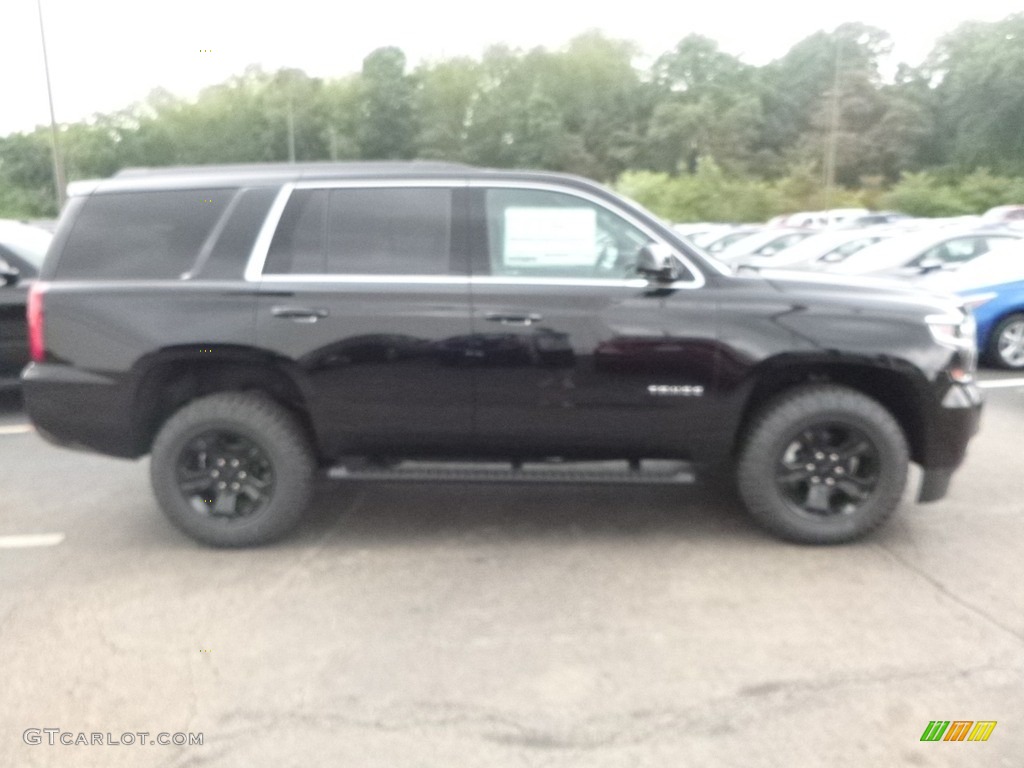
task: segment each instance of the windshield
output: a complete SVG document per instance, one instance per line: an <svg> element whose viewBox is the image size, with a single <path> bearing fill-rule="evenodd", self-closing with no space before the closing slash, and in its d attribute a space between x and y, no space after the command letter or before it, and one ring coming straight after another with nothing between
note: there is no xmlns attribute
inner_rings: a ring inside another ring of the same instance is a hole
<svg viewBox="0 0 1024 768"><path fill-rule="evenodd" d="M1024 280L1024 241L1012 241L995 247L990 251L954 270L929 276L928 285L945 289L958 291Z"/></svg>
<svg viewBox="0 0 1024 768"><path fill-rule="evenodd" d="M836 255L837 257L828 261L837 261L884 238L883 234L876 232L856 232L847 230L842 232L826 232L813 235L787 248L778 255L789 261L814 261L822 257Z"/></svg>
<svg viewBox="0 0 1024 768"><path fill-rule="evenodd" d="M769 230L746 235L735 240L722 250L722 255L726 257L736 253L750 253L762 246L770 243L786 234L785 230Z"/></svg>

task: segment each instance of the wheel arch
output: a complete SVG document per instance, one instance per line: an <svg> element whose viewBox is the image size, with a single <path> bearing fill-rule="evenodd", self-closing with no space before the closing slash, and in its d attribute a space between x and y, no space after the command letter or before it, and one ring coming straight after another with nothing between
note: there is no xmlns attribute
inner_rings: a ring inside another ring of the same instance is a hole
<svg viewBox="0 0 1024 768"><path fill-rule="evenodd" d="M261 391L292 413L305 431L311 447L317 448L316 434L309 415L308 394L302 383L301 374L285 360L261 350L245 347L210 344L168 348L147 356L136 365L137 382L132 408L133 440L137 455L148 453L159 430L167 420L184 405L198 398L215 393L233 391Z"/></svg>
<svg viewBox="0 0 1024 768"><path fill-rule="evenodd" d="M743 405L738 427L734 436L732 454L735 459L754 418L779 395L797 386L814 383L826 383L844 386L868 396L882 405L895 419L905 435L913 461L921 462L926 450L925 382L918 371L908 364L902 366L896 361L889 361L883 366L868 360L846 360L796 359L780 357L765 362L752 372L750 390Z"/></svg>

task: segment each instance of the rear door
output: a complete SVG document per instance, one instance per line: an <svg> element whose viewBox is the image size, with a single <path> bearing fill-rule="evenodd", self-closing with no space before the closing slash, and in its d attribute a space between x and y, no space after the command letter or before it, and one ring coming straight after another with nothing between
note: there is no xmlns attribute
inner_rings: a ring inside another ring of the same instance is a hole
<svg viewBox="0 0 1024 768"><path fill-rule="evenodd" d="M327 455L383 453L414 454L421 448L447 446L457 453L472 431L473 383L459 346L470 334L468 282L454 219L461 199L457 182L379 182L303 183L286 187L272 210L246 277L260 283L257 317L258 345L274 352L304 386L312 422Z"/></svg>

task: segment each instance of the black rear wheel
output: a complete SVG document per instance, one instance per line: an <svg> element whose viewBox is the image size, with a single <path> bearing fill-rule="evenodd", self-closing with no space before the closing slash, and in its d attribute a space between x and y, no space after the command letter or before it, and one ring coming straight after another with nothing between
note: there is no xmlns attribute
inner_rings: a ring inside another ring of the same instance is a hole
<svg viewBox="0 0 1024 768"><path fill-rule="evenodd" d="M882 405L859 392L835 385L810 385L789 391L765 407L750 427L738 464L738 482L741 495L752 517L776 535L794 541L823 544L847 542L863 536L887 519L898 505L906 482L909 454L906 440L898 423Z"/></svg>
<svg viewBox="0 0 1024 768"><path fill-rule="evenodd" d="M216 546L243 546L267 543L285 534L299 522L312 490L314 461L303 431L286 410L261 393L219 393L190 402L167 421L154 442L151 461L151 481L160 506L172 522L195 539Z"/></svg>

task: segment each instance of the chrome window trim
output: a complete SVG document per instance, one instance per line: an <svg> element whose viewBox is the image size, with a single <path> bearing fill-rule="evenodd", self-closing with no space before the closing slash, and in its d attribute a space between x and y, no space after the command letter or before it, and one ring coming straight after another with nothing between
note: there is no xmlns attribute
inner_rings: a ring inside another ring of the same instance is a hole
<svg viewBox="0 0 1024 768"><path fill-rule="evenodd" d="M624 279L620 278L554 278L523 276L475 276L470 278L470 285L531 286L591 287L648 288L651 284L648 280L641 278Z"/></svg>
<svg viewBox="0 0 1024 768"><path fill-rule="evenodd" d="M405 283L469 285L476 281L483 285L518 285L640 287L651 285L646 279L516 277L512 276L402 275L262 274L272 240L289 199L294 189L371 188L475 188L522 189L561 193L587 201L625 220L645 234L654 242L664 245L694 276L694 280L680 280L660 285L668 289L695 290L707 284L704 274L688 257L658 235L645 223L627 211L613 207L599 197L581 190L549 182L493 179L411 179L405 180L385 179L288 181L283 184L268 212L253 247L244 274L245 282L293 282L401 284Z"/></svg>
<svg viewBox="0 0 1024 768"><path fill-rule="evenodd" d="M301 275L266 275L262 277L263 282L279 284L284 283L355 284L404 284L486 286L484 285L584 287L617 287L637 289L647 288L653 284L642 278L624 279L592 278L497 277L493 276L393 275L365 274L341 275L299 274ZM664 287L672 287L669 283Z"/></svg>
<svg viewBox="0 0 1024 768"><path fill-rule="evenodd" d="M180 275L178 280L191 280L205 267L218 241L226 228L228 222L238 206L242 197L247 190L240 188L234 188L232 198L204 242L199 251L198 255L191 268Z"/></svg>
<svg viewBox="0 0 1024 768"><path fill-rule="evenodd" d="M283 184L266 217L254 244L244 274L245 281L258 283L262 280L277 280L282 277L289 279L302 278L299 282L307 282L306 278L315 278L321 281L341 277L358 278L363 281L369 276L351 275L343 276L323 274L310 274L266 275L262 274L272 240L292 192L297 189L385 188L465 188L466 182L460 179L433 179L413 180L377 179L346 179L344 180L316 180L289 182ZM411 277L445 277L431 275L413 276Z"/></svg>
<svg viewBox="0 0 1024 768"><path fill-rule="evenodd" d="M285 283L349 284L422 284L445 285L468 285L470 280L469 276L445 275L391 275L369 274L336 275L326 274L273 274L262 276L262 282L278 284Z"/></svg>
<svg viewBox="0 0 1024 768"><path fill-rule="evenodd" d="M268 254L270 245L286 205L296 185L293 181L283 184L269 210L254 244L249 261L244 272L244 279L248 282L260 282L262 278L261 274Z"/></svg>
<svg viewBox="0 0 1024 768"><path fill-rule="evenodd" d="M441 188L446 187L454 189L467 187L467 183L461 179L393 179L381 178L375 179L313 180L293 182L295 188L304 189L367 188Z"/></svg>

